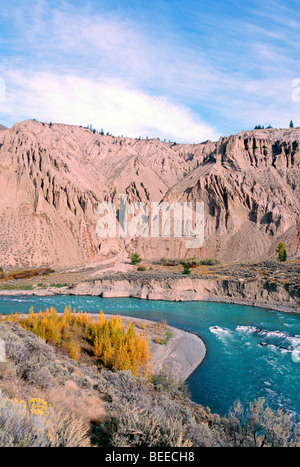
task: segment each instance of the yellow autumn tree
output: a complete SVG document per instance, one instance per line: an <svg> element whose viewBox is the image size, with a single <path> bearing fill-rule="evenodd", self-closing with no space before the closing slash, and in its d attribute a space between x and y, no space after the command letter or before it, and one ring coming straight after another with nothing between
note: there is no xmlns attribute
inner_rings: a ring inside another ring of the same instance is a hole
<svg viewBox="0 0 300 467"><path fill-rule="evenodd" d="M98 358L102 356L104 347L104 344L102 336L96 336L94 342L93 349L94 355Z"/></svg>
<svg viewBox="0 0 300 467"><path fill-rule="evenodd" d="M105 315L103 311L101 310L99 314L98 322L98 326L101 328L104 327L106 319L105 320Z"/></svg>
<svg viewBox="0 0 300 467"><path fill-rule="evenodd" d="M68 351L69 357L75 360L75 361L79 361L80 359L81 350L80 348L80 344L73 339L71 339L71 340L68 347Z"/></svg>

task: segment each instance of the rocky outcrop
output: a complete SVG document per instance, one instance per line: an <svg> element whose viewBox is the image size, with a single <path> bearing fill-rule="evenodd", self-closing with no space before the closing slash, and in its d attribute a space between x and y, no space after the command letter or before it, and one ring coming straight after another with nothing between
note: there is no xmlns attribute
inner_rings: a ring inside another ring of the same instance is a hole
<svg viewBox="0 0 300 467"><path fill-rule="evenodd" d="M0 131L0 264L5 267L62 266L96 264L125 250L137 249L143 257L150 259L195 256L202 258L213 257L226 261L265 258L273 256L280 240L286 242L289 256L300 255L299 199L300 151L300 129L276 130L257 130L195 145L168 143L157 140L139 140L95 134L87 129L73 126L26 121ZM143 238L133 239L101 238L97 236L96 227L99 216L96 211L98 203L105 200L114 202L118 208L118 194L126 194L129 202L140 201L147 203L164 201L168 202L203 201L205 208L205 240L202 248L187 250L185 238Z"/></svg>
<svg viewBox="0 0 300 467"><path fill-rule="evenodd" d="M217 301L264 307L287 311L300 311L300 289L266 280L258 279L230 279L218 280L193 276L185 276L173 274L171 278L153 274L140 277L134 274L118 274L92 281L87 281L77 284L72 288L60 292L77 295L94 295L108 298L115 297L130 297L155 300L182 301Z"/></svg>

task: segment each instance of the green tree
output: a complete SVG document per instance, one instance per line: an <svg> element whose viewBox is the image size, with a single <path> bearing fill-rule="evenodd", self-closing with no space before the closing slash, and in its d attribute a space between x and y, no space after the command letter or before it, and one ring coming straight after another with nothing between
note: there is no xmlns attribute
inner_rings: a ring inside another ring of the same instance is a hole
<svg viewBox="0 0 300 467"><path fill-rule="evenodd" d="M183 274L184 274L186 275L191 274L190 267L189 263L186 263L184 266Z"/></svg>
<svg viewBox="0 0 300 467"><path fill-rule="evenodd" d="M286 247L285 243L281 242L281 244L280 242L276 251L278 254L278 260L282 262L286 261L287 260L287 256Z"/></svg>
<svg viewBox="0 0 300 467"><path fill-rule="evenodd" d="M131 254L127 257L130 259L132 264L136 264L141 263L142 260L140 256L137 252L135 252Z"/></svg>
<svg viewBox="0 0 300 467"><path fill-rule="evenodd" d="M290 128L294 128L294 124L292 120L291 119L289 126Z"/></svg>

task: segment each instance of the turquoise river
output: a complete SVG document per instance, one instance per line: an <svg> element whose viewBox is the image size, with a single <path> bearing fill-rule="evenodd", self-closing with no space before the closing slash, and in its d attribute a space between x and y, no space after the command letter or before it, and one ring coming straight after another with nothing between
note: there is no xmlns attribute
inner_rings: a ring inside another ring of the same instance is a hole
<svg viewBox="0 0 300 467"><path fill-rule="evenodd" d="M204 341L208 352L203 362L187 381L193 401L211 408L212 412L225 415L236 400L247 403L257 398L264 398L270 407L276 410L280 408L291 413L295 420L300 423L300 314L285 313L253 307L211 302L183 302L151 301L128 298L107 298L84 296L55 296L47 297L25 296L2 296L0 300L0 313L27 312L32 305L35 312L48 308L52 305L60 312L69 304L77 310L99 313L100 309L107 313L118 314L158 321L165 319L171 325L196 334Z"/></svg>

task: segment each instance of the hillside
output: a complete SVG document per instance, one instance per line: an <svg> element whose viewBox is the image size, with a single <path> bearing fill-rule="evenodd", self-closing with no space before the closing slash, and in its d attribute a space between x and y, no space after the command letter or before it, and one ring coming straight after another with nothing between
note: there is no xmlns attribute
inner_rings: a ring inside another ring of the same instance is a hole
<svg viewBox="0 0 300 467"><path fill-rule="evenodd" d="M221 418L202 406L192 402L187 394L186 387L181 381L176 381L170 373L164 371L153 377L150 382L145 378L135 378L129 370L119 371L100 370L94 365L77 362L64 355L61 351L15 323L0 321L0 337L6 344L6 363L0 362L0 447L131 447L182 447L295 447L299 447L299 427L291 421L290 416L282 411L274 412L260 400L254 401L252 405L241 410L239 403L235 404L231 415ZM261 429L257 434L257 424Z"/></svg>
<svg viewBox="0 0 300 467"><path fill-rule="evenodd" d="M216 142L209 141L196 145L168 143L155 139L143 140L95 134L85 128L60 124L51 125L29 120L0 131L0 264L5 267L36 267L45 266L60 267L98 264L121 253L125 249L137 249L143 257L150 259L188 257L213 258L227 261L261 259L274 256L279 241L286 242L289 256L298 256L300 251L299 199L300 151L300 128L281 130L255 130L224 138ZM100 239L95 232L99 216L96 212L98 203L105 200L118 204L118 194L127 194L129 202L168 202L203 201L205 210L205 236L203 248L187 250L184 238Z"/></svg>

